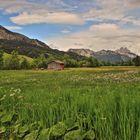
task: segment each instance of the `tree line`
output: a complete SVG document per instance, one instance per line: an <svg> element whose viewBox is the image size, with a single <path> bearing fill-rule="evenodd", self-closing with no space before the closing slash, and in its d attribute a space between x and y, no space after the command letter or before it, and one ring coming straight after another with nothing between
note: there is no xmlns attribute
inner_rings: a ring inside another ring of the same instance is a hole
<svg viewBox="0 0 140 140"><path fill-rule="evenodd" d="M50 62L52 60L57 59L52 56L49 56L47 59L44 54L40 54L37 58L34 58L32 62L28 62L30 61L26 59L28 58L23 57L19 57L18 53L17 51L13 51L9 57L5 58L4 57L4 52L2 51L0 51L0 69L14 70L23 69L43 68L46 69L47 67L48 62ZM135 58L131 60L118 62L114 63L112 63L109 61L98 61L96 58L90 57L83 60L78 61L71 58L70 57L69 55L65 55L61 58L58 59L60 60L61 60L65 63L65 67L91 67L108 66L140 66L140 56L138 56Z"/></svg>

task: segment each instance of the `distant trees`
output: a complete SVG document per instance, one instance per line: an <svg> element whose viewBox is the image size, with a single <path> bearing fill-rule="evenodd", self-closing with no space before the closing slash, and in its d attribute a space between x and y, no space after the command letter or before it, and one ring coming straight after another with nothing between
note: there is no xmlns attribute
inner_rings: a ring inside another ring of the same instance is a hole
<svg viewBox="0 0 140 140"><path fill-rule="evenodd" d="M123 61L117 62L113 65L115 66L134 66L134 64L132 60L133 59L130 59L126 61L121 60Z"/></svg>
<svg viewBox="0 0 140 140"><path fill-rule="evenodd" d="M20 65L20 69L29 69L31 67L29 62L28 62L26 58L22 57L21 60Z"/></svg>
<svg viewBox="0 0 140 140"><path fill-rule="evenodd" d="M23 58L19 57L19 56L17 51L14 51L4 59L3 60L3 69L12 70L25 69L29 69L30 68L30 64L26 58L22 57Z"/></svg>
<svg viewBox="0 0 140 140"><path fill-rule="evenodd" d="M0 69L3 69L3 53L4 55L3 51L0 51Z"/></svg>
<svg viewBox="0 0 140 140"><path fill-rule="evenodd" d="M44 54L40 54L40 56L33 60L35 61L33 63L35 64L33 64L35 68L47 68L47 60Z"/></svg>
<svg viewBox="0 0 140 140"><path fill-rule="evenodd" d="M100 65L99 61L95 58L91 57L90 57L88 58L87 59L87 66L90 67L99 67Z"/></svg>
<svg viewBox="0 0 140 140"><path fill-rule="evenodd" d="M30 62L30 58L28 61L28 58L19 56L17 51L14 51L10 54L4 54L4 52L2 51L0 51L0 69L7 69L12 70L25 69L38 68L42 68L46 69L47 67L48 62L49 62L55 59L59 59L65 63L65 67L91 67L108 66L140 66L140 56L138 56L132 60L133 59L130 59L126 61L115 62L113 63L109 61L98 61L96 58L92 57L85 58L78 61L79 60L72 59L69 55L65 54L66 55L59 57L61 58L56 58L52 55L47 55L47 56L44 54L40 54L37 58L33 58Z"/></svg>
<svg viewBox="0 0 140 140"><path fill-rule="evenodd" d="M134 66L134 64L132 60L130 58L129 60L124 62L124 66Z"/></svg>
<svg viewBox="0 0 140 140"><path fill-rule="evenodd" d="M136 66L140 66L140 56L136 56L133 60L133 61L135 65Z"/></svg>
<svg viewBox="0 0 140 140"><path fill-rule="evenodd" d="M99 62L100 66L112 66L114 64L109 61L101 61Z"/></svg>
<svg viewBox="0 0 140 140"><path fill-rule="evenodd" d="M20 60L18 56L18 52L17 51L13 51L9 57L7 57L4 63L4 68L7 69L16 69L14 70L19 69L20 69Z"/></svg>
<svg viewBox="0 0 140 140"><path fill-rule="evenodd" d="M29 62L26 57L23 57L19 56L17 51L12 51L12 53L7 55L4 59L3 57L3 53L4 52L0 51L0 69L14 70L23 69L38 68L47 68L47 62L51 59L52 59L51 57L47 58L49 59L47 60L44 54L40 54L40 56L36 58L34 58L32 62Z"/></svg>
<svg viewBox="0 0 140 140"><path fill-rule="evenodd" d="M46 59L47 59L47 63L55 59L56 59L53 55L49 55Z"/></svg>
<svg viewBox="0 0 140 140"><path fill-rule="evenodd" d="M68 56L70 55L64 55L63 59L66 67L79 67L80 65L78 61L73 59Z"/></svg>

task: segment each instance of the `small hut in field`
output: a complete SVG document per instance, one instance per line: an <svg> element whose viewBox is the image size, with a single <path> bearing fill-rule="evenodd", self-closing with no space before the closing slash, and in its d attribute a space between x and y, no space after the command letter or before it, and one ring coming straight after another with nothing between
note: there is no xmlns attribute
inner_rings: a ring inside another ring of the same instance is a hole
<svg viewBox="0 0 140 140"><path fill-rule="evenodd" d="M54 61L50 61L48 64L48 69L51 70L63 70L64 68L64 62L63 62L59 60L52 60Z"/></svg>

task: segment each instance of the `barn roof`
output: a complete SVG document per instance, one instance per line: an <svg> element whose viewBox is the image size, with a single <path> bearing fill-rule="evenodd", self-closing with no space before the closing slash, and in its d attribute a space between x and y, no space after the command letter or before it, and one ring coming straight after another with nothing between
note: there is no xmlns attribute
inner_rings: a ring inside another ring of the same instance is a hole
<svg viewBox="0 0 140 140"><path fill-rule="evenodd" d="M47 63L49 64L53 62L60 64L64 64L64 62L59 60L53 60Z"/></svg>

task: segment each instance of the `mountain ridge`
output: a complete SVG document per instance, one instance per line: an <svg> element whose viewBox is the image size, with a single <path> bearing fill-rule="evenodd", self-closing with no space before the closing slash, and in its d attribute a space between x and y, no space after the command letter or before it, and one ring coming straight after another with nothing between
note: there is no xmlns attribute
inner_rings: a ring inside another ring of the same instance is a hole
<svg viewBox="0 0 140 140"><path fill-rule="evenodd" d="M131 52L128 48L124 47L121 47L121 48L114 51L112 50L106 50L104 49L96 52L92 50L88 49L80 48L82 49L69 49L68 52L74 52L80 55L91 57L95 57L97 59L101 61L109 61L114 62L123 61L127 61L127 60L135 58L137 55Z"/></svg>
<svg viewBox="0 0 140 140"><path fill-rule="evenodd" d="M16 40L21 41L22 43L22 41L30 44L37 45L41 47L45 47L49 48L49 46L42 42L36 39L31 39L26 36L19 33L14 32L10 31L2 26L0 24L0 39L13 40L13 41Z"/></svg>
<svg viewBox="0 0 140 140"><path fill-rule="evenodd" d="M59 51L60 50L50 48L49 45L45 44L44 42L40 41L37 39L31 39L28 37L24 35L14 32L10 31L2 26L0 24L0 49L7 53L11 53L13 50L17 50L19 54L28 56L34 58L34 57L38 57L41 53L45 54L46 57L53 56L56 58L60 58L66 54L66 55L71 56L69 57L77 60L80 60L84 58L84 56L79 56L78 54L69 52Z"/></svg>

